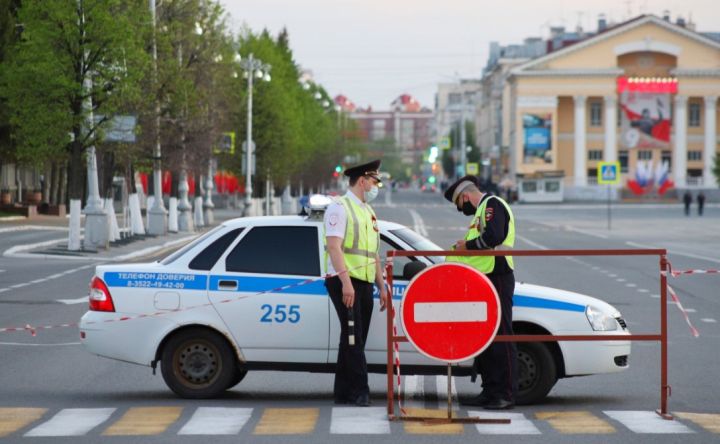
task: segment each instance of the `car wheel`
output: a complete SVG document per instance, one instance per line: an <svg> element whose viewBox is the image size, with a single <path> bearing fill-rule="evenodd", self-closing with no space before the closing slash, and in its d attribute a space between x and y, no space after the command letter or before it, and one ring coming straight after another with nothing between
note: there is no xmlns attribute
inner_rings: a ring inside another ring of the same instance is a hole
<svg viewBox="0 0 720 444"><path fill-rule="evenodd" d="M227 388L227 389L231 389L232 388L241 382L247 374L247 370L240 367L241 366L236 366L236 369L234 374Z"/></svg>
<svg viewBox="0 0 720 444"><path fill-rule="evenodd" d="M557 372L556 365L551 352L546 344L540 343L518 343L518 395L516 401L517 404L524 405L534 404L543 400L555 384L557 380Z"/></svg>
<svg viewBox="0 0 720 444"><path fill-rule="evenodd" d="M163 378L170 389L181 397L197 399L214 397L226 390L236 374L237 365L235 355L226 340L220 335L214 332L202 329L191 329L178 332L169 339L162 352L161 367Z"/></svg>

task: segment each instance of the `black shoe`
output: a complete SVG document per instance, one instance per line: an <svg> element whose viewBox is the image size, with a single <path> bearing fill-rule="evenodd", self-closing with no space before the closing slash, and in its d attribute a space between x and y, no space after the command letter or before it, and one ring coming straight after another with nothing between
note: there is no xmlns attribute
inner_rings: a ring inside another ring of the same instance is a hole
<svg viewBox="0 0 720 444"><path fill-rule="evenodd" d="M489 410L509 410L514 408L515 402L500 398L498 399L489 400L489 401L482 405L483 408Z"/></svg>
<svg viewBox="0 0 720 444"><path fill-rule="evenodd" d="M484 392L473 398L459 401L461 405L474 406L482 406L490 401L490 397Z"/></svg>
<svg viewBox="0 0 720 444"><path fill-rule="evenodd" d="M371 403L369 399L369 395L365 394L364 394L357 397L354 403L357 406L363 407L367 407L371 405Z"/></svg>

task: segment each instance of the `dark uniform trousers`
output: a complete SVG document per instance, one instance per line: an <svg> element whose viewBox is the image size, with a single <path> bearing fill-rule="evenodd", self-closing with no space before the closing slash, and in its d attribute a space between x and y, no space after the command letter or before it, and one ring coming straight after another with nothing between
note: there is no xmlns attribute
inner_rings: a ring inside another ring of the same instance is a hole
<svg viewBox="0 0 720 444"><path fill-rule="evenodd" d="M518 388L517 349L515 342L494 342L478 356L479 364L479 370L482 380L483 392L493 399L501 398L507 400L515 400ZM511 272L497 275L493 274L486 275L495 287L499 296L502 314L498 334L507 335L513 335L512 322L512 311L515 282L514 273Z"/></svg>
<svg viewBox="0 0 720 444"><path fill-rule="evenodd" d="M355 291L355 301L353 306L354 320L355 345L349 345L347 324L348 318L348 308L343 304L342 285L339 277L326 278L325 284L338 316L340 323L341 330L334 384L334 397L336 401L353 401L362 395L369 395L368 375L366 359L364 352L369 330L373 307L373 284L368 282L352 278L351 281Z"/></svg>

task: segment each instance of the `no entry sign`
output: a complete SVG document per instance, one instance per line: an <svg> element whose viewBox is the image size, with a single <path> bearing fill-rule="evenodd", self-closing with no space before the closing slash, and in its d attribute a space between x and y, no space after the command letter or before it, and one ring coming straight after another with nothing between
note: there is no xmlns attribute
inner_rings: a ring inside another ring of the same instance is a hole
<svg viewBox="0 0 720 444"><path fill-rule="evenodd" d="M427 268L413 278L405 291L402 301L401 319L404 331L410 342L423 354L434 359L451 363L469 359L481 353L494 339L500 322L500 307L498 295L493 285L486 276L473 268L463 264L445 263Z"/></svg>

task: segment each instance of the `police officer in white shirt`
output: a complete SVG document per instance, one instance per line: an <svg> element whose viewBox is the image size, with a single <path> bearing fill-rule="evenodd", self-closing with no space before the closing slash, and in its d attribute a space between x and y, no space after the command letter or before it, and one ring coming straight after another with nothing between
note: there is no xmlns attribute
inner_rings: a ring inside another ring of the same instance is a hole
<svg viewBox="0 0 720 444"><path fill-rule="evenodd" d="M324 225L326 248L326 268L328 275L325 284L340 321L341 331L334 385L334 401L338 404L370 405L367 365L364 350L370 324L373 306L373 282L380 290L380 311L384 310L387 302L387 293L378 252L379 244L379 231L375 214L369 204L378 194L380 181L379 173L380 160L346 169L344 175L349 177L349 191L329 206L324 214Z"/></svg>

